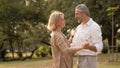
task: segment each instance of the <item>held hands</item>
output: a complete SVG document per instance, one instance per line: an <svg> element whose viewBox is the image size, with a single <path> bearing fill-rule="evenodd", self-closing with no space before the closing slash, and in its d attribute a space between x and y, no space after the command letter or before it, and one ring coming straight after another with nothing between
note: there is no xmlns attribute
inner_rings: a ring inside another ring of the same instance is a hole
<svg viewBox="0 0 120 68"><path fill-rule="evenodd" d="M82 47L84 49L89 49L89 45L88 40L87 40L83 42Z"/></svg>

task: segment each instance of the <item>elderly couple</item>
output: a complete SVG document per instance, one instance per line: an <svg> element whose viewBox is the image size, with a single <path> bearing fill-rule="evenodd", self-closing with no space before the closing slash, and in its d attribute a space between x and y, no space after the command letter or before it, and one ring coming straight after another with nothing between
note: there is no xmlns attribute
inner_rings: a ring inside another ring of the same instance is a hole
<svg viewBox="0 0 120 68"><path fill-rule="evenodd" d="M99 26L95 21L90 18L90 15L89 10L85 4L80 4L76 6L75 11L75 17L78 21L78 23L80 23L76 29L73 36L72 35L68 41L66 37L61 31L65 26L64 14L62 12L56 11L51 14L49 18L48 27L49 30L52 31L51 36L52 55L53 59L53 68L73 68L73 54L75 53L78 57L77 68L96 68L97 66L97 53L102 51L103 46L101 32L101 30Z"/></svg>

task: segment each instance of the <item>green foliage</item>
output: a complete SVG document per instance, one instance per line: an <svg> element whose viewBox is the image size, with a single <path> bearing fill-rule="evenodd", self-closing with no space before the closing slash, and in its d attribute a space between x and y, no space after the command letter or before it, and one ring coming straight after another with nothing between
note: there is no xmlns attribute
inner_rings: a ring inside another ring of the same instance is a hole
<svg viewBox="0 0 120 68"><path fill-rule="evenodd" d="M50 33L45 29L47 29L45 23L46 25L46 18L44 10L45 9L44 6L44 0L37 0L37 2L32 2L32 0L28 6L25 5L25 0L0 0L0 29L1 33L0 34L0 38L1 42L10 43L10 44L5 45L9 48L13 50L11 51L14 51L14 48L18 48L18 50L25 51L27 49L32 50L33 47L36 46L42 42L48 43L45 41L49 41L50 40L46 38L49 36L48 34ZM21 56L22 55L18 53L18 55L19 55ZM44 36L42 36L43 34ZM48 36L47 36L45 35L48 35ZM32 41L34 42L31 42ZM11 46L8 46L9 45Z"/></svg>
<svg viewBox="0 0 120 68"><path fill-rule="evenodd" d="M115 10L116 12L119 8L119 5L115 7L109 7L106 11L109 13L106 15L111 16L115 14Z"/></svg>
<svg viewBox="0 0 120 68"><path fill-rule="evenodd" d="M47 51L47 55L49 56L53 55L52 54L51 46L48 46L46 50Z"/></svg>
<svg viewBox="0 0 120 68"><path fill-rule="evenodd" d="M77 20L75 20L74 15L74 11L77 4L83 3L87 5L90 10L91 17L101 26L103 35L103 39L108 39L109 41L109 45L111 45L111 39L112 35L111 33L112 31L111 26L112 28L111 21L111 16L107 16L110 15L114 10L114 21L116 25L115 26L115 34L117 39L120 39L119 33L117 32L120 27L120 10L119 5L120 7L120 1L118 0L74 0L70 1L66 0L35 0L38 2L33 2L32 0L28 0L30 1L30 4L27 6L26 7L25 0L0 0L0 41L5 43L5 47L10 48L8 47L18 48L18 50L22 50L24 51L27 49L31 50L36 46L37 46L41 43L43 43L49 45L50 40L48 39L50 38L49 36L50 32L47 30L46 25L50 14L55 10L62 11L65 15L66 22L66 26L63 30L63 31L68 37L70 34L69 32L78 25ZM48 47L46 51L50 53L51 52L51 48ZM8 46L11 45L13 46Z"/></svg>
<svg viewBox="0 0 120 68"><path fill-rule="evenodd" d="M51 56L52 55L51 51L51 47L49 46L42 45L39 47L40 48L36 50L35 53L36 56L41 57Z"/></svg>
<svg viewBox="0 0 120 68"><path fill-rule="evenodd" d="M23 56L22 52L18 51L20 52L17 52L17 54L19 57L20 58L24 57Z"/></svg>
<svg viewBox="0 0 120 68"><path fill-rule="evenodd" d="M2 46L0 46L0 61L5 61L5 57L7 53L5 48Z"/></svg>
<svg viewBox="0 0 120 68"><path fill-rule="evenodd" d="M104 46L102 52L103 54L107 54L108 52L108 47Z"/></svg>

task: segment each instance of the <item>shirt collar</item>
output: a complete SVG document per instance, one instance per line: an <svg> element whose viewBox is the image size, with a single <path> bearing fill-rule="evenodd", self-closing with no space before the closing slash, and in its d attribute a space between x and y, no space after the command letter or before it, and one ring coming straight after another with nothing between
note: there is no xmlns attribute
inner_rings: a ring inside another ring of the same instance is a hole
<svg viewBox="0 0 120 68"><path fill-rule="evenodd" d="M90 18L88 22L87 21L86 25L90 25L91 24L92 18Z"/></svg>

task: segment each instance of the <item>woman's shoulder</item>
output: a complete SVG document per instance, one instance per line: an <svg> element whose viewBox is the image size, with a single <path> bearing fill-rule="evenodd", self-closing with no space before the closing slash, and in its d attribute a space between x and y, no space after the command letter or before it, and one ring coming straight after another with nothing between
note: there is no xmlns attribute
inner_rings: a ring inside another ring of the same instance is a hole
<svg viewBox="0 0 120 68"><path fill-rule="evenodd" d="M63 35L58 31L52 31L51 36L52 37L57 37Z"/></svg>

